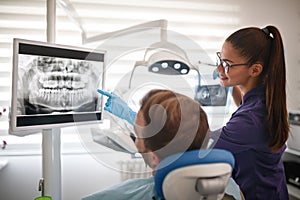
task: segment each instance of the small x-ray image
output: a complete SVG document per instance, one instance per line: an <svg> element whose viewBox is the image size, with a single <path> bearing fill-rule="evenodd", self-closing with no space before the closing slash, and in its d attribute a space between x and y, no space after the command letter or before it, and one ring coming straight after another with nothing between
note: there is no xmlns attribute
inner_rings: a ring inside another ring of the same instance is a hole
<svg viewBox="0 0 300 200"><path fill-rule="evenodd" d="M196 91L195 100L199 101L200 102L202 106L225 106L227 101L227 98L228 88L223 87L219 85L205 85L203 86L199 86Z"/></svg>

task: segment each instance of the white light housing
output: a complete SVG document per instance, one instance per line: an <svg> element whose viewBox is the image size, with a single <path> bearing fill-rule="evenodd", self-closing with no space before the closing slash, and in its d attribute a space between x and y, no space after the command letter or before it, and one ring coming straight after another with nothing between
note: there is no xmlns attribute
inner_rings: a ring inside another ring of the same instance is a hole
<svg viewBox="0 0 300 200"><path fill-rule="evenodd" d="M176 45L175 44L164 41L153 44L148 48L147 48L145 53L144 60L145 61L140 61L136 62L135 66L142 65L148 67L149 71L154 73L170 75L184 75L189 73L190 68L194 68L189 61L185 52L185 51Z"/></svg>

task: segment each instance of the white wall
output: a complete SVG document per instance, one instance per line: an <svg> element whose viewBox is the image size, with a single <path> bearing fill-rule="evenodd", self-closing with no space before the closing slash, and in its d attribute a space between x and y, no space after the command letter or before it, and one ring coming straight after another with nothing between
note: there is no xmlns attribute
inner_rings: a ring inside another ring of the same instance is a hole
<svg viewBox="0 0 300 200"><path fill-rule="evenodd" d="M241 26L253 26L264 27L267 25L273 25L277 27L280 31L283 39L285 50L286 61L287 77L287 101L289 110L293 110L300 109L300 67L299 69L300 61L300 0L290 0L286 1L278 0L263 0L265 1L256 0L252 1L242 0L241 3Z"/></svg>

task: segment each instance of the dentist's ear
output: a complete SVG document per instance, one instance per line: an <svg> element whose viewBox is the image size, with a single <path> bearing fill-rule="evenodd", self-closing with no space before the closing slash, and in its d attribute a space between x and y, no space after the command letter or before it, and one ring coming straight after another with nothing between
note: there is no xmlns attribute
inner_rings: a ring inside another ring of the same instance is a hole
<svg viewBox="0 0 300 200"><path fill-rule="evenodd" d="M251 76L255 77L259 76L262 72L263 71L263 67L262 64L260 64L256 63L258 64L253 64L250 68L251 72L250 70Z"/></svg>

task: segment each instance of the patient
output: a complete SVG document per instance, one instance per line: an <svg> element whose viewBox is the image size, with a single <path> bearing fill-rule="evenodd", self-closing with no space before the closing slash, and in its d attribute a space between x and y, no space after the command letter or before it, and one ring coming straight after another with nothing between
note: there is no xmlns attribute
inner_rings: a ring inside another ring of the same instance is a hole
<svg viewBox="0 0 300 200"><path fill-rule="evenodd" d="M148 92L141 101L141 107L137 114L134 127L135 132L137 137L135 141L136 147L142 155L146 164L152 169L152 174L154 175L158 165L162 159L173 154L202 148L206 148L209 136L209 127L206 114L202 109L199 103L188 97L181 94L175 93L169 90L159 90L161 89ZM131 179L120 184L88 196L82 199L87 200L128 199L132 200L136 199L155 200L161 199L156 193L154 185L154 178L152 175L150 178L142 179ZM241 199L239 188L231 178L224 198L235 199Z"/></svg>

